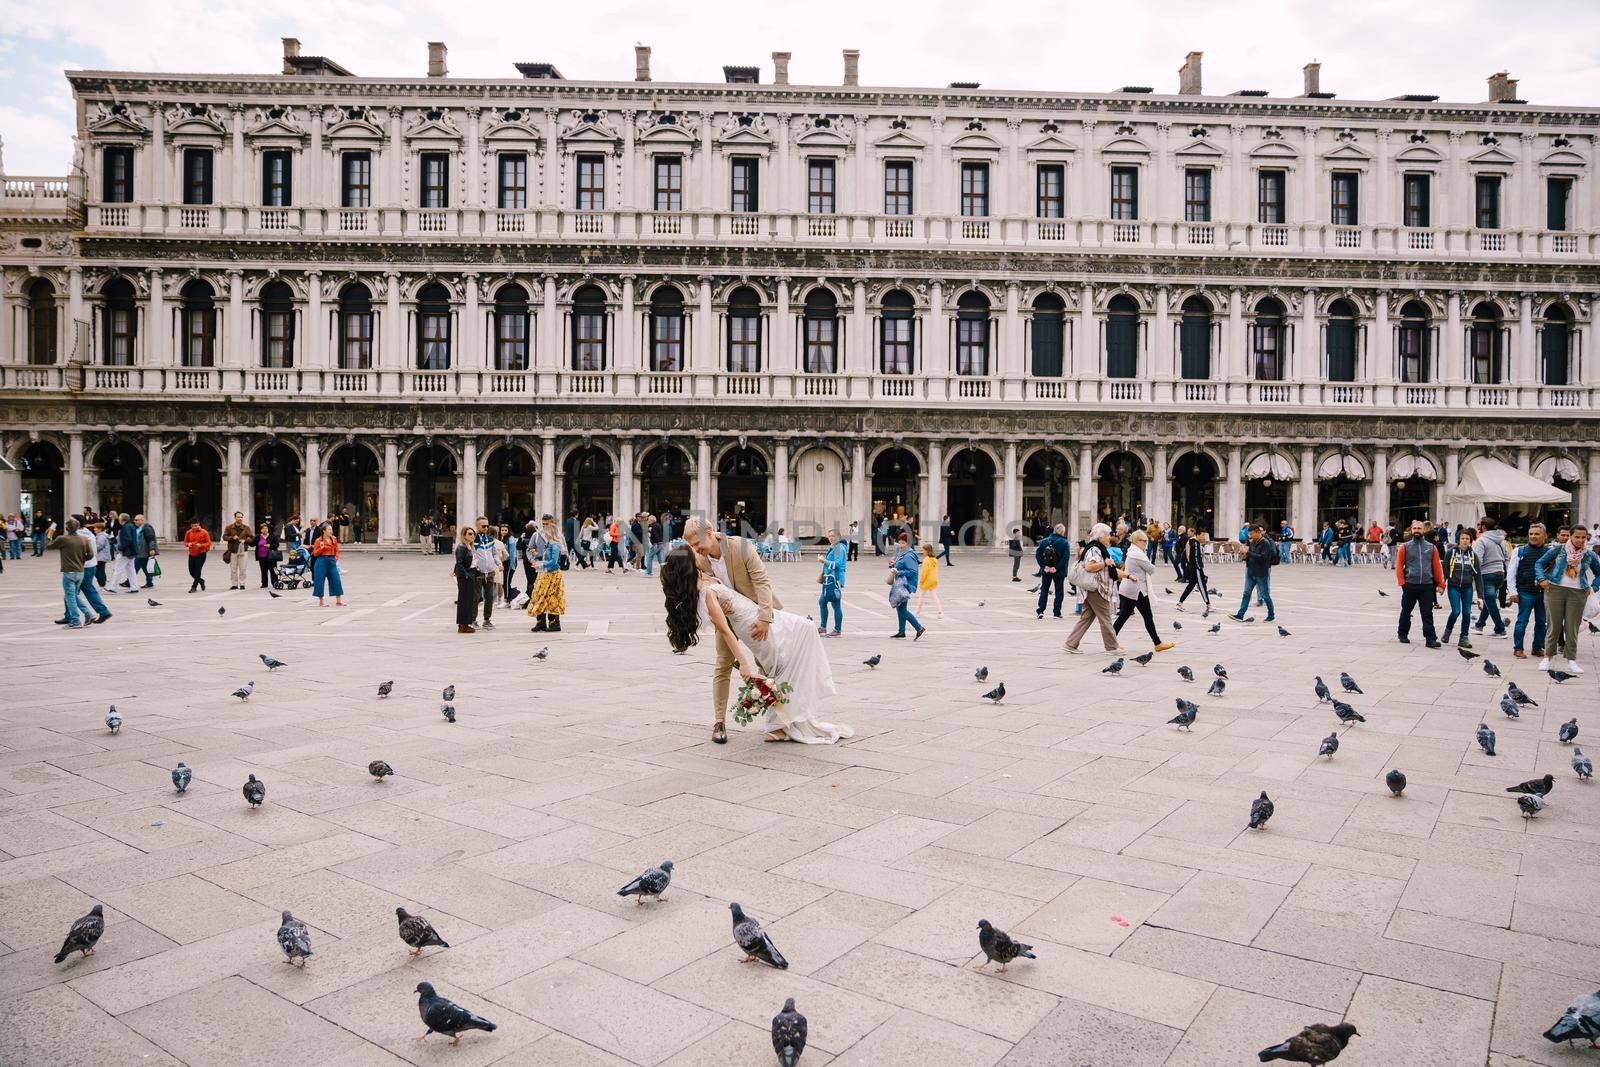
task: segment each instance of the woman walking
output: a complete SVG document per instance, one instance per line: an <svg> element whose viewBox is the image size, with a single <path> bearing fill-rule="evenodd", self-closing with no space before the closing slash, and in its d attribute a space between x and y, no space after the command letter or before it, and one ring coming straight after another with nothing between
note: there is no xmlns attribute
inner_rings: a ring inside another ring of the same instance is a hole
<svg viewBox="0 0 1600 1067"><path fill-rule="evenodd" d="M553 519L546 519L542 531L543 548L538 563L539 575L530 594L528 614L537 620L531 632L561 632L560 618L565 612L564 576L562 572L562 560L564 549L560 533Z"/></svg>
<svg viewBox="0 0 1600 1067"><path fill-rule="evenodd" d="M205 589L206 585L203 575L203 569L212 544L210 536L197 519L191 522L189 529L184 536L184 542L188 551L188 568L192 579L189 593Z"/></svg>
<svg viewBox="0 0 1600 1067"><path fill-rule="evenodd" d="M1456 545L1444 565L1450 610L1442 640L1448 644L1453 626L1460 620L1459 648L1471 649L1468 633L1471 621L1473 596L1478 573L1471 534L1464 530L1457 535Z"/></svg>
<svg viewBox="0 0 1600 1067"><path fill-rule="evenodd" d="M312 546L314 593L320 606L326 606L324 600L325 591L334 596L336 606L343 606L343 590L338 563L339 541L329 524L325 523L320 527Z"/></svg>
<svg viewBox="0 0 1600 1067"><path fill-rule="evenodd" d="M1023 555L1022 538L1022 530L1019 526L1012 528L1011 535L1008 541L1007 549L1011 560L1012 575L1011 582L1021 582L1019 571Z"/></svg>
<svg viewBox="0 0 1600 1067"><path fill-rule="evenodd" d="M939 580L939 566L937 549L930 543L926 543L922 546L923 552L918 582L918 595L916 611L919 615L922 611L925 596L931 596L933 604L939 618L943 618L942 606L937 591Z"/></svg>
<svg viewBox="0 0 1600 1067"><path fill-rule="evenodd" d="M1183 601L1198 588L1204 607L1203 617L1209 615L1211 604L1209 597L1208 580L1204 570L1204 548L1208 541L1208 535L1203 532L1180 541L1178 563L1180 571L1187 583L1176 604L1176 610L1184 613Z"/></svg>
<svg viewBox="0 0 1600 1067"><path fill-rule="evenodd" d="M898 630L890 639L903 639L906 635L905 630L908 623L916 630L916 636L912 641L920 640L926 629L909 609L911 593L916 589L920 579L920 565L916 553L910 546L910 535L903 531L898 536L895 555L891 557L888 578L890 589L888 596L889 604L896 609Z"/></svg>
<svg viewBox="0 0 1600 1067"><path fill-rule="evenodd" d="M1171 649L1173 644L1161 641L1154 622L1149 592L1149 580L1157 569L1147 556L1148 536L1145 530L1136 529L1131 532L1121 573L1122 579L1118 589L1120 600L1119 609L1113 628L1119 635L1123 626L1136 610L1142 618L1155 650L1159 652Z"/></svg>
<svg viewBox="0 0 1600 1067"><path fill-rule="evenodd" d="M267 523L261 523L258 528L257 535L254 542L254 555L260 571L260 588L269 589L271 585L271 578L274 566L281 557L279 550L279 541Z"/></svg>
<svg viewBox="0 0 1600 1067"><path fill-rule="evenodd" d="M471 526L464 526L460 529L454 553L453 573L457 583L457 612L458 634L476 633L475 624L478 607L477 574L472 564L476 532Z"/></svg>
<svg viewBox="0 0 1600 1067"><path fill-rule="evenodd" d="M1567 659L1566 673L1582 674L1576 660L1578 635L1588 591L1600 589L1600 556L1587 547L1589 532L1582 524L1571 527L1566 543L1552 545L1535 565L1536 579L1545 592L1549 630L1539 670L1548 671L1559 652Z"/></svg>

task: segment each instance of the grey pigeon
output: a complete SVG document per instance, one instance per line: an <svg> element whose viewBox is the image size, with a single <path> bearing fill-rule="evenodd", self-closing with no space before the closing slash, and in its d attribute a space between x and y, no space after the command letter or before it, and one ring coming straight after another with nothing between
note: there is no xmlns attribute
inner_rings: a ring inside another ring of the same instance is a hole
<svg viewBox="0 0 1600 1067"><path fill-rule="evenodd" d="M1194 682L1194 677L1192 670L1186 665L1182 665L1176 670L1180 677L1187 682Z"/></svg>
<svg viewBox="0 0 1600 1067"><path fill-rule="evenodd" d="M456 689L454 685L450 684L442 691L442 700L446 703L453 702L456 693Z"/></svg>
<svg viewBox="0 0 1600 1067"><path fill-rule="evenodd" d="M1006 693L1003 681L988 692L984 694L982 698L990 700L997 704L1001 703Z"/></svg>
<svg viewBox="0 0 1600 1067"><path fill-rule="evenodd" d="M369 774L380 783L385 776L392 776L394 772L391 766L382 760L374 760L369 763L368 768Z"/></svg>
<svg viewBox="0 0 1600 1067"><path fill-rule="evenodd" d="M1226 685L1225 680L1221 678L1215 678L1207 691L1207 694L1216 697L1224 696Z"/></svg>
<svg viewBox="0 0 1600 1067"><path fill-rule="evenodd" d="M1248 828L1262 830L1276 809L1264 789L1256 800L1251 804Z"/></svg>
<svg viewBox="0 0 1600 1067"><path fill-rule="evenodd" d="M1378 590L1378 595L1385 598L1389 595L1385 590Z"/></svg>
<svg viewBox="0 0 1600 1067"><path fill-rule="evenodd" d="M779 1063L785 1067L795 1067L806 1045L807 1035L807 1019L796 1010L794 998L786 998L782 1009L771 1021L771 1034L773 1045Z"/></svg>
<svg viewBox="0 0 1600 1067"><path fill-rule="evenodd" d="M1530 697L1513 682L1507 682L1507 693L1518 705L1538 707L1538 703Z"/></svg>
<svg viewBox="0 0 1600 1067"><path fill-rule="evenodd" d="M1511 787L1507 787L1505 791L1509 793L1536 794L1542 797L1548 795L1553 789L1554 779L1552 774L1548 773L1541 778L1529 780Z"/></svg>
<svg viewBox="0 0 1600 1067"><path fill-rule="evenodd" d="M157 607L161 606L160 602L159 602L152 598L147 598L147 602L148 606L153 607Z"/></svg>
<svg viewBox="0 0 1600 1067"><path fill-rule="evenodd" d="M1538 814L1546 804L1543 797L1537 794L1523 794L1518 796L1517 801L1519 808L1522 812L1525 819L1530 818Z"/></svg>
<svg viewBox="0 0 1600 1067"><path fill-rule="evenodd" d="M1254 623L1256 620L1253 615L1245 617L1243 621L1246 623Z"/></svg>
<svg viewBox="0 0 1600 1067"><path fill-rule="evenodd" d="M1153 660L1154 652L1152 651L1133 657L1134 661L1142 666L1147 666Z"/></svg>
<svg viewBox="0 0 1600 1067"><path fill-rule="evenodd" d="M1542 1035L1553 1043L1569 1042L1580 1038L1588 1040L1591 1048L1600 1047L1600 1004L1600 992L1580 996L1571 1004L1558 1022Z"/></svg>
<svg viewBox="0 0 1600 1067"><path fill-rule="evenodd" d="M1198 706L1180 697L1175 699L1178 712L1176 716L1168 720L1169 724L1176 725L1187 730L1192 730L1192 724L1196 720L1198 712Z"/></svg>
<svg viewBox="0 0 1600 1067"><path fill-rule="evenodd" d="M881 654L875 654L862 662L871 669L875 669L881 662Z"/></svg>
<svg viewBox="0 0 1600 1067"><path fill-rule="evenodd" d="M652 896L659 902L663 899L662 895L670 885L673 867L672 860L666 860L656 867L647 870L617 891L618 896L636 895L636 905L642 905L644 896Z"/></svg>
<svg viewBox="0 0 1600 1067"><path fill-rule="evenodd" d="M1567 672L1555 669L1552 669L1546 672L1550 678L1558 684L1562 683L1577 676Z"/></svg>
<svg viewBox="0 0 1600 1067"><path fill-rule="evenodd" d="M1172 589L1168 587L1164 587L1163 590L1164 594L1169 596L1172 595Z"/></svg>
<svg viewBox="0 0 1600 1067"><path fill-rule="evenodd" d="M269 588L269 597L273 599L277 599L281 598L281 594L280 594L274 590Z"/></svg>
<svg viewBox="0 0 1600 1067"><path fill-rule="evenodd" d="M105 724L111 733L116 734L120 729L124 721L113 704L110 708L105 720Z"/></svg>
<svg viewBox="0 0 1600 1067"><path fill-rule="evenodd" d="M1592 634L1600 634L1600 626L1598 626L1592 621L1587 622L1588 631Z"/></svg>
<svg viewBox="0 0 1600 1067"><path fill-rule="evenodd" d="M1580 747L1574 746L1572 753L1572 768L1581 780L1591 779L1593 772L1592 760L1585 755Z"/></svg>
<svg viewBox="0 0 1600 1067"><path fill-rule="evenodd" d="M393 690L394 684L393 679L382 683L378 686L377 694L379 698L387 698Z"/></svg>
<svg viewBox="0 0 1600 1067"><path fill-rule="evenodd" d="M1491 677L1501 677L1501 672L1497 665L1491 660L1485 659L1482 665L1485 674Z"/></svg>
<svg viewBox="0 0 1600 1067"><path fill-rule="evenodd" d="M243 794L248 803L253 807L258 807L263 803L266 790L265 784L252 773L243 787Z"/></svg>
<svg viewBox="0 0 1600 1067"><path fill-rule="evenodd" d="M1101 673L1108 674L1117 674L1121 672L1125 664L1125 660L1120 657L1102 669Z"/></svg>
<svg viewBox="0 0 1600 1067"><path fill-rule="evenodd" d="M461 1033L471 1030L481 1030L491 1032L497 1029L496 1024L485 1019L438 995L430 982L420 982L414 990L419 994L418 1011L427 1028L417 1040L422 1040L433 1033L439 1033L452 1037L452 1045L459 1044Z"/></svg>
<svg viewBox="0 0 1600 1067"><path fill-rule="evenodd" d="M1337 1059L1353 1036L1360 1036L1355 1026L1346 1021L1332 1026L1320 1023L1308 1025L1286 1041L1259 1051L1258 1058L1261 1062L1282 1060L1320 1066Z"/></svg>
<svg viewBox="0 0 1600 1067"><path fill-rule="evenodd" d="M730 904L735 941L746 954L742 962L763 961L780 970L788 969L788 962L781 954L757 921L746 916L738 902Z"/></svg>
<svg viewBox="0 0 1600 1067"><path fill-rule="evenodd" d="M221 616L225 615L226 611L225 607L219 606L217 610L217 615Z"/></svg>
<svg viewBox="0 0 1600 1067"><path fill-rule="evenodd" d="M1183 629L1181 623L1177 621L1173 621L1172 626L1175 631Z"/></svg>
<svg viewBox="0 0 1600 1067"><path fill-rule="evenodd" d="M1352 693L1364 695L1363 691L1351 676L1346 672L1341 672L1340 677L1341 686L1346 693Z"/></svg>
<svg viewBox="0 0 1600 1067"><path fill-rule="evenodd" d="M1292 636L1290 632L1286 630L1282 625L1277 626L1277 631L1280 637L1286 638Z"/></svg>
<svg viewBox="0 0 1600 1067"><path fill-rule="evenodd" d="M986 681L989 673L989 668L986 666L981 666L974 673L975 680L981 683Z"/></svg>
<svg viewBox="0 0 1600 1067"><path fill-rule="evenodd" d="M1503 694L1500 699L1499 706L1503 713L1509 718L1516 719L1520 717L1520 711L1516 702L1511 698L1509 694Z"/></svg>
<svg viewBox="0 0 1600 1067"><path fill-rule="evenodd" d="M60 965L73 951L79 951L84 956L92 955L95 945L104 932L103 906L96 903L88 914L74 920L64 941L53 962Z"/></svg>
<svg viewBox="0 0 1600 1067"><path fill-rule="evenodd" d="M1464 659L1469 661L1476 658L1479 658L1480 654L1461 647L1458 645L1457 650L1459 655Z"/></svg>
<svg viewBox="0 0 1600 1067"><path fill-rule="evenodd" d="M1331 759L1336 752L1339 746L1339 739L1336 732L1329 735L1319 743L1318 757L1325 756Z"/></svg>
<svg viewBox="0 0 1600 1067"><path fill-rule="evenodd" d="M1403 772L1397 769L1391 769L1385 777L1385 783L1394 797L1398 797L1402 795L1407 783L1407 779Z"/></svg>
<svg viewBox="0 0 1600 1067"><path fill-rule="evenodd" d="M453 705L447 705L442 706L441 712L445 719L452 724L456 722L456 710Z"/></svg>
<svg viewBox="0 0 1600 1067"><path fill-rule="evenodd" d="M1221 664L1219 663L1214 665L1213 670L1214 675L1225 680L1228 679L1228 674L1226 668Z"/></svg>
<svg viewBox="0 0 1600 1067"><path fill-rule="evenodd" d="M310 942L309 930L303 922L293 917L290 911L284 910L282 914L282 921L277 933L277 941L286 958L286 962L293 963L303 967L306 958L313 954Z"/></svg>
<svg viewBox="0 0 1600 1067"><path fill-rule="evenodd" d="M1215 634L1219 633L1222 627L1220 622L1211 626L1207 632L1210 634Z"/></svg>
<svg viewBox="0 0 1600 1067"><path fill-rule="evenodd" d="M243 701L248 699L253 691L253 681L249 681L244 685L234 691L231 695Z"/></svg>
<svg viewBox="0 0 1600 1067"><path fill-rule="evenodd" d="M275 659L264 654L260 654L259 658L269 671L288 665L283 662Z"/></svg>
<svg viewBox="0 0 1600 1067"><path fill-rule="evenodd" d="M1495 745L1496 736L1493 730L1485 723L1480 723L1476 732L1476 741L1487 756L1496 756Z"/></svg>
<svg viewBox="0 0 1600 1067"><path fill-rule="evenodd" d="M1579 731L1578 723L1575 716L1566 723L1560 725L1558 729L1558 740L1562 743L1572 743L1578 735Z"/></svg>
<svg viewBox="0 0 1600 1067"><path fill-rule="evenodd" d="M981 919L978 924L980 948L986 957L984 962L975 967L981 970L985 969L991 961L1001 964L996 973L1005 973L1010 962L1018 958L1037 959L1032 946L1013 939L1005 932L995 927L986 919Z"/></svg>
<svg viewBox="0 0 1600 1067"><path fill-rule="evenodd" d="M179 795L185 793L192 779L192 771L181 760L171 772L171 779Z"/></svg>
<svg viewBox="0 0 1600 1067"><path fill-rule="evenodd" d="M977 604L977 608L982 608L986 605L986 601L980 600Z"/></svg>
<svg viewBox="0 0 1600 1067"><path fill-rule="evenodd" d="M1315 676L1314 692L1318 699L1319 703L1326 702L1331 698L1331 692L1326 685L1320 676Z"/></svg>
<svg viewBox="0 0 1600 1067"><path fill-rule="evenodd" d="M1331 702L1336 715L1341 721L1348 725L1358 722L1366 722L1365 718L1352 706L1333 697Z"/></svg>
<svg viewBox="0 0 1600 1067"><path fill-rule="evenodd" d="M426 918L408 913L404 907L396 907L399 937L412 948L411 956L419 956L424 948L433 946L449 948L449 944L442 939Z"/></svg>
<svg viewBox="0 0 1600 1067"><path fill-rule="evenodd" d="M532 658L536 660L542 661L547 659L549 655L549 649L547 645L532 655Z"/></svg>

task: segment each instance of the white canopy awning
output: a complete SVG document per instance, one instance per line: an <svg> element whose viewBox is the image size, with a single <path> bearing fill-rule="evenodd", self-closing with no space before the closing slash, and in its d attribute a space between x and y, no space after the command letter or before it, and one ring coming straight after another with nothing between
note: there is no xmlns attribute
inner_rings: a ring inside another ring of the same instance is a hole
<svg viewBox="0 0 1600 1067"><path fill-rule="evenodd" d="M1552 483L1558 478L1564 481L1575 483L1581 481L1581 474L1578 466L1572 459L1562 456L1550 456L1541 461L1533 469L1533 476L1542 482Z"/></svg>
<svg viewBox="0 0 1600 1067"><path fill-rule="evenodd" d="M1497 459L1481 456L1470 460L1463 465L1458 485L1446 492L1446 503L1486 502L1555 504L1569 502L1572 494L1524 473Z"/></svg>
<svg viewBox="0 0 1600 1067"><path fill-rule="evenodd" d="M1439 474L1433 462L1425 456L1408 453L1397 458L1389 467L1389 475L1391 480L1414 478L1426 480L1438 480Z"/></svg>
<svg viewBox="0 0 1600 1067"><path fill-rule="evenodd" d="M1366 481L1369 475L1365 464L1359 457L1349 454L1333 454L1324 459L1318 469L1317 475L1320 480L1331 480L1342 476L1355 481Z"/></svg>
<svg viewBox="0 0 1600 1067"><path fill-rule="evenodd" d="M1243 469L1242 476L1244 480L1253 480L1271 477L1280 480L1293 480L1297 473L1295 466L1285 457L1277 453L1261 452L1251 458Z"/></svg>

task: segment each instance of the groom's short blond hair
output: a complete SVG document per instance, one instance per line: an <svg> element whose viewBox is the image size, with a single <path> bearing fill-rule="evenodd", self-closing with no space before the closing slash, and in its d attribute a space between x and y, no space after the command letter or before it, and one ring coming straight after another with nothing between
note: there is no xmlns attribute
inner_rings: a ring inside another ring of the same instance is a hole
<svg viewBox="0 0 1600 1067"><path fill-rule="evenodd" d="M687 541L695 539L709 531L710 525L704 517L695 515L686 519L683 527L682 536Z"/></svg>

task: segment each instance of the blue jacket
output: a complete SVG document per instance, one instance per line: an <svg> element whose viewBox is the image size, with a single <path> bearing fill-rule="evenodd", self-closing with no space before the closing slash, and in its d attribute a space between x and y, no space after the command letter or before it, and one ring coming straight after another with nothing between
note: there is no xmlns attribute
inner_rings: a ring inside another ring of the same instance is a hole
<svg viewBox="0 0 1600 1067"><path fill-rule="evenodd" d="M1074 555L1073 545L1064 537L1051 533L1039 542L1035 552L1035 559L1042 569L1044 565L1042 556L1045 545L1053 545L1056 552L1056 561L1053 565L1056 574L1064 575L1069 568Z"/></svg>
<svg viewBox="0 0 1600 1067"><path fill-rule="evenodd" d="M539 569L543 572L560 571L561 549L555 541L546 541L544 549L539 562Z"/></svg>
<svg viewBox="0 0 1600 1067"><path fill-rule="evenodd" d="M908 591L915 592L918 588L920 572L920 561L917 551L909 548L894 561L894 570L905 579Z"/></svg>
<svg viewBox="0 0 1600 1067"><path fill-rule="evenodd" d="M848 546L842 541L831 546L822 561L822 584L825 589L831 585L843 590L846 580Z"/></svg>
<svg viewBox="0 0 1600 1067"><path fill-rule="evenodd" d="M1560 559L1565 553L1565 546L1557 544L1551 546L1535 564L1535 580L1555 583L1557 579L1556 569L1560 566ZM1600 558L1593 549L1586 549L1581 561L1579 570L1580 584L1592 590L1600 590Z"/></svg>

